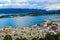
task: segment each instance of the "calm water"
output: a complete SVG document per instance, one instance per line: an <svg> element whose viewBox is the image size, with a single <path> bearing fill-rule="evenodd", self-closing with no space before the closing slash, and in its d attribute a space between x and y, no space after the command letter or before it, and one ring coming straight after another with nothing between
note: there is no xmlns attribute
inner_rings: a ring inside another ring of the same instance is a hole
<svg viewBox="0 0 60 40"><path fill-rule="evenodd" d="M21 17L9 18L1 18L0 21L0 28L7 26L12 26L13 28L18 27L32 27L32 25L39 24L43 24L45 22L40 22L46 20L50 19L54 20L52 19L59 18L60 16L60 15L56 14L58 15L54 14L56 15L47 15L43 16L45 15L39 16L27 16Z"/></svg>

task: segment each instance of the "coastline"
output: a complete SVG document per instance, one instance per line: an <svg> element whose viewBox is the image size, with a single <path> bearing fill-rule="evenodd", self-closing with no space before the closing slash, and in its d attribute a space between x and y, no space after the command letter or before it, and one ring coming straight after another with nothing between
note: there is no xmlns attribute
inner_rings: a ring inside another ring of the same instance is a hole
<svg viewBox="0 0 60 40"><path fill-rule="evenodd" d="M44 25L38 25L40 24L36 25L32 26L34 27L28 28L30 27L20 28L12 28L11 26L7 26L1 29L0 30L0 37L2 37L6 35L7 35L7 34L12 36L12 38L15 38L21 36L24 38L24 37L30 39L34 37L44 38L47 33L49 33L53 32L54 33L53 31L58 30L56 31L60 32L59 29L60 31L59 27L60 28L59 24L58 24L60 20L58 20L60 19L56 20L53 22L49 20L46 21ZM48 23L51 23L52 22L54 24L50 24ZM53 29L56 28L57 27L57 29ZM48 24L49 24L50 25L46 25ZM55 28L52 28L53 27ZM15 35L15 36L14 37L14 35Z"/></svg>

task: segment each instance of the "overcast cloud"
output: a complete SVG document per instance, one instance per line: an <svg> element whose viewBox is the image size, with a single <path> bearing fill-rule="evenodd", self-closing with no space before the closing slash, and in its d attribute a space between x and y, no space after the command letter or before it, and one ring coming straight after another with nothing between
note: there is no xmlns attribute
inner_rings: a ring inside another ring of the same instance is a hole
<svg viewBox="0 0 60 40"><path fill-rule="evenodd" d="M36 9L43 9L52 10L56 10L60 9L60 0L0 0L0 8L23 8Z"/></svg>

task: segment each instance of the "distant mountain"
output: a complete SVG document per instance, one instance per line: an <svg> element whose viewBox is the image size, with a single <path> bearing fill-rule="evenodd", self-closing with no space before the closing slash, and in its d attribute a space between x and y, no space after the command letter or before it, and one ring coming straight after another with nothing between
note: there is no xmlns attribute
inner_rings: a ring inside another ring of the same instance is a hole
<svg viewBox="0 0 60 40"><path fill-rule="evenodd" d="M10 9L0 9L0 13L31 13L35 12L44 13L46 12L46 10L38 9L19 9L15 8L17 9L13 8L8 8Z"/></svg>
<svg viewBox="0 0 60 40"><path fill-rule="evenodd" d="M60 14L60 10L53 10L51 11L46 12L49 14Z"/></svg>
<svg viewBox="0 0 60 40"><path fill-rule="evenodd" d="M49 11L42 9L26 9L14 8L8 8L6 9L0 9L0 14L4 13L5 14L31 14L29 15L33 14L31 13L39 15L42 14L46 14L44 15L49 14L60 14L60 10L47 10Z"/></svg>
<svg viewBox="0 0 60 40"><path fill-rule="evenodd" d="M24 16L34 16L47 15L51 15L54 14L52 15L56 14L60 14L60 10L48 10L48 11L40 9L0 9L0 17L1 18L6 18L11 17ZM2 14L4 14L4 15L1 15ZM6 16L5 14L7 14Z"/></svg>
<svg viewBox="0 0 60 40"><path fill-rule="evenodd" d="M56 10L58 11L55 11L55 13L60 14L60 10Z"/></svg>

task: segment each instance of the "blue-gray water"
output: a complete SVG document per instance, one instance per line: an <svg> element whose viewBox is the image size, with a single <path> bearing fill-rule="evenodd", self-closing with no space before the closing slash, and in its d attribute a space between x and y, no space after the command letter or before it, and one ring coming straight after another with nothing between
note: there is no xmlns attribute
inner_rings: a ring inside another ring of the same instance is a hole
<svg viewBox="0 0 60 40"><path fill-rule="evenodd" d="M32 25L39 24L45 23L40 21L42 21L52 19L52 20L56 18L59 18L60 16L60 15L56 14L58 15L54 14L56 15L47 15L43 16L45 15L39 16L26 16L20 17L8 18L0 18L0 28L7 26L12 26L13 28L18 27L32 27Z"/></svg>

